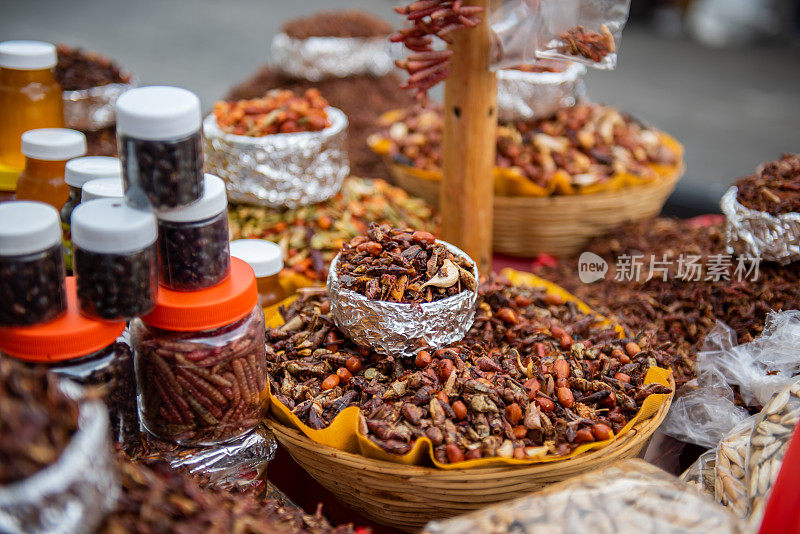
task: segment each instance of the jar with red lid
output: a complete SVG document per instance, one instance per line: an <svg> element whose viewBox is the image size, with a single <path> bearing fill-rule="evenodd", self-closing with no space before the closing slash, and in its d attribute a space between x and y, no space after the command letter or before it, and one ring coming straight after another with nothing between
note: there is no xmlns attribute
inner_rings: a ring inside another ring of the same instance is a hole
<svg viewBox="0 0 800 534"><path fill-rule="evenodd" d="M49 371L83 386L91 387L98 391L108 408L113 439L120 443L131 444L138 435L139 429L132 352L128 344L119 339L125 328L125 322L98 321L84 316L79 312L74 278L68 277L65 282L67 307L65 313L52 321L28 327L0 328L0 354L24 361L34 366L44 366Z"/></svg>
<svg viewBox="0 0 800 534"><path fill-rule="evenodd" d="M229 276L222 282L210 288L194 291L175 291L160 287L156 308L148 315L132 321L131 328L138 393L140 419L145 429L158 438L184 445L210 445L229 441L248 432L257 426L268 394L267 383L264 315L259 303L254 271L244 262L234 258L231 262Z"/></svg>

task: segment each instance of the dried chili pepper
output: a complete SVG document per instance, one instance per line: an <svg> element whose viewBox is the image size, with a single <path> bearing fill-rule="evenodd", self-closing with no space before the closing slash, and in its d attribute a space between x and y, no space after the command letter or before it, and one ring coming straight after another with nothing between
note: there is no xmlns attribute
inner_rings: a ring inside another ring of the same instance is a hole
<svg viewBox="0 0 800 534"><path fill-rule="evenodd" d="M613 36L604 23L601 28L600 32L588 30L581 26L576 26L561 34L560 37L563 43L560 51L565 54L575 56L581 56L594 62L598 63L610 53L615 52L615 42Z"/></svg>

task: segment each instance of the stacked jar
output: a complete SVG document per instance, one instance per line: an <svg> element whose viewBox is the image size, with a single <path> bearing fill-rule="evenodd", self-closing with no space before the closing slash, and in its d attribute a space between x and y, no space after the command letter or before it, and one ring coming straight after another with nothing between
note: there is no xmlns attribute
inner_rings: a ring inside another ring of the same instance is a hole
<svg viewBox="0 0 800 534"><path fill-rule="evenodd" d="M283 301L289 295L281 283L279 276L283 268L283 252L279 245L265 240L253 239L241 239L230 242L230 249L231 255L248 263L254 271L256 278L259 297L259 305L263 308L267 308Z"/></svg>
<svg viewBox="0 0 800 534"><path fill-rule="evenodd" d="M125 321L99 321L86 317L79 312L77 300L75 279L66 278L66 310L56 319L33 326L4 328L0 329L0 353L35 365L45 366L48 370L81 385L97 388L108 408L113 438L121 444L133 444L139 430L132 353L129 345L118 339L125 328Z"/></svg>
<svg viewBox="0 0 800 534"><path fill-rule="evenodd" d="M25 166L16 184L16 198L20 200L33 200L47 203L59 210L69 199L69 188L65 181L66 167L68 160L82 156L86 153L87 146L84 134L74 130L59 128L45 128L26 131L21 138L22 151L25 156Z"/></svg>

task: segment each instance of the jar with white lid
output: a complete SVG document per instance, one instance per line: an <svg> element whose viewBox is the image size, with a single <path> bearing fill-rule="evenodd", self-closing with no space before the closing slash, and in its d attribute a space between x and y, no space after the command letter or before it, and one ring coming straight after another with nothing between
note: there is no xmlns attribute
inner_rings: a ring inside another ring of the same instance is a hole
<svg viewBox="0 0 800 534"><path fill-rule="evenodd" d="M227 206L227 198L224 182L214 175L205 174L204 194L201 199L185 207L158 212L159 283L170 289L180 291L188 291L206 288L222 282L228 274L230 261Z"/></svg>
<svg viewBox="0 0 800 534"><path fill-rule="evenodd" d="M81 312L90 316L113 321L126 320L149 313L155 307L158 286L156 241L157 229L155 217L151 213L135 209L126 205L123 200L100 199L80 204L74 211L71 222L74 257L74 272L76 277L78 302Z"/></svg>
<svg viewBox="0 0 800 534"><path fill-rule="evenodd" d="M22 151L26 158L24 169L20 175L16 185L16 198L20 200L34 200L47 203L60 210L69 198L69 189L65 179L67 161L85 155L87 148L86 136L82 133L74 130L60 128L44 128L27 131L21 137Z"/></svg>
<svg viewBox="0 0 800 534"><path fill-rule="evenodd" d="M124 199L124 188L121 177L118 178L99 178L90 181L83 185L81 196L81 202L85 202L102 198L111 199Z"/></svg>
<svg viewBox="0 0 800 534"><path fill-rule="evenodd" d="M27 201L0 202L0 327L33 325L51 320L62 314L66 308L66 298L64 288L65 271L62 249L62 236L58 213L53 207L43 203Z"/></svg>
<svg viewBox="0 0 800 534"><path fill-rule="evenodd" d="M200 199L203 193L203 159L200 127L201 123L200 101L194 93L178 87L153 86L133 89L120 96L116 103L116 124L119 150L123 168L123 179L128 200L137 207L144 207L148 204L155 209L166 209L184 206Z"/></svg>
<svg viewBox="0 0 800 534"><path fill-rule="evenodd" d="M96 388L108 408L113 438L116 442L132 446L138 435L138 417L132 352L130 346L120 338L126 326L124 321L101 321L83 316L78 310L74 277L68 277L65 282L67 307L66 312L54 320L34 326L5 328L0 331L0 354L24 361L29 365L45 367L48 371L81 385Z"/></svg>
<svg viewBox="0 0 800 534"><path fill-rule="evenodd" d="M69 198L62 207L60 212L62 227L64 235L65 255L66 268L71 270L72 266L70 223L72 212L81 203L83 186L88 182L95 179L110 178L115 179L121 182L121 169L119 160L116 158L100 156L88 156L76 158L66 162L65 170L65 181L69 189Z"/></svg>
<svg viewBox="0 0 800 534"><path fill-rule="evenodd" d="M259 297L259 305L263 308L276 304L287 298L288 294L286 290L280 283L279 275L283 268L283 252L279 245L265 240L255 239L241 239L230 242L230 250L231 256L242 260L249 264L255 273Z"/></svg>

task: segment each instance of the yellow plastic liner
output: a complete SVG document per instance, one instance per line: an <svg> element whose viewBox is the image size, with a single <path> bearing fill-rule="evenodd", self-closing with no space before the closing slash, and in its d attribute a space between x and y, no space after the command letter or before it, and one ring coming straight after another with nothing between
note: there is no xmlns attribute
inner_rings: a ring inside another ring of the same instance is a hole
<svg viewBox="0 0 800 534"><path fill-rule="evenodd" d="M588 451L602 448L612 443L614 439L627 433L632 427L654 415L671 394L652 394L645 399L639 411L617 435L608 440L580 445L568 455L535 457L523 459L492 457L445 464L440 463L434 458L432 442L426 437L418 438L409 452L403 455L392 454L383 450L358 431L359 408L355 406L348 407L338 414L327 428L317 430L307 426L283 404L274 398L270 399L270 414L281 424L297 429L314 441L346 452L360 454L367 457L408 465L432 465L444 469L458 469L482 466L525 465L566 460ZM583 313L594 313L587 305L557 285L531 274L505 268L501 273L515 285L526 285L559 295L566 301L573 301ZM671 370L651 367L645 377L645 384L657 383L671 387ZM266 309L266 326L271 329L282 325L283 320L278 312L280 306L290 304L297 296L293 296L281 303ZM609 320L596 313L600 325L609 324ZM619 325L614 325L620 336L624 338L624 329Z"/></svg>

